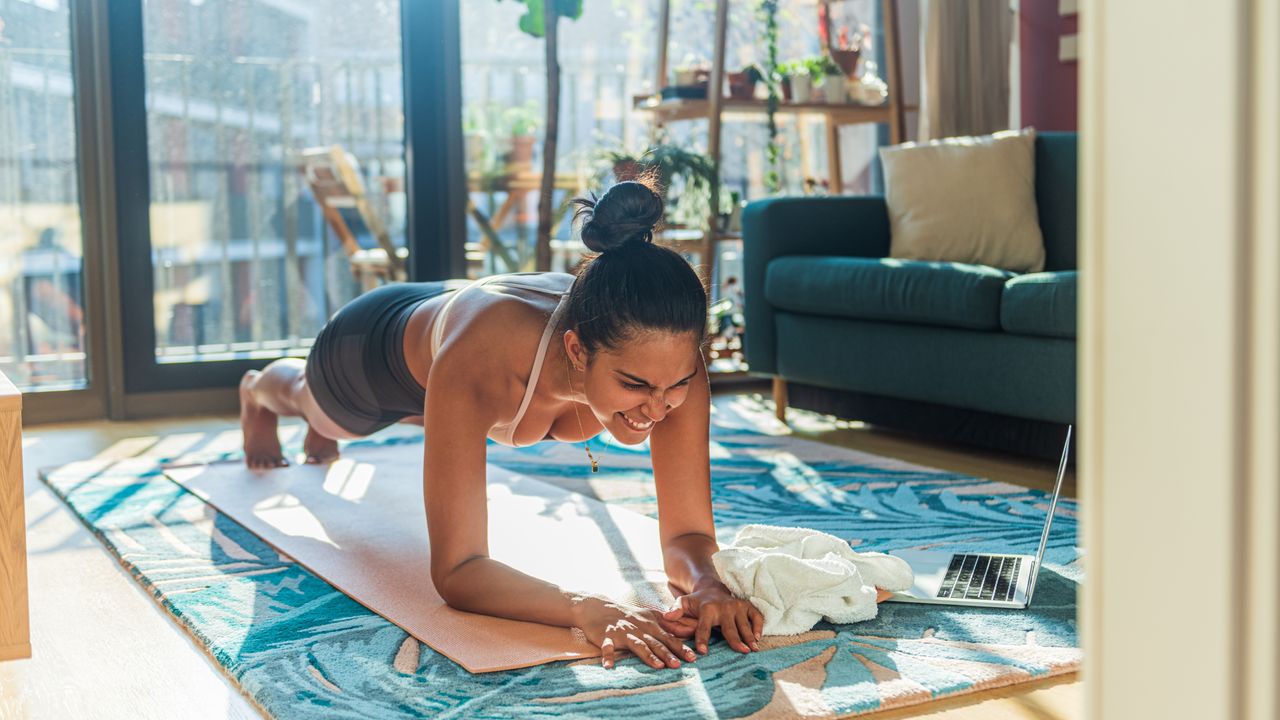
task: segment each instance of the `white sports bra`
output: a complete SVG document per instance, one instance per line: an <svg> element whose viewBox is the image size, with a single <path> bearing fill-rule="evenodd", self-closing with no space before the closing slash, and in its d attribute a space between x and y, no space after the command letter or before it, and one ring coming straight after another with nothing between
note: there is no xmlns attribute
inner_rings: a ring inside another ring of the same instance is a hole
<svg viewBox="0 0 1280 720"><path fill-rule="evenodd" d="M496 282L508 287L516 287L559 297L559 301L544 330L534 358L529 380L522 401L514 418L504 425L498 426L494 429L502 433L505 444L515 446L515 432L531 401L545 358L551 337L567 307L568 289L562 292L549 290L544 287L524 283L511 279L526 275L539 275L544 273L514 273L502 275L494 275L481 278L455 291L439 312L433 322L431 341L431 358L435 358L443 342L446 320L452 305L465 291L478 286Z"/></svg>

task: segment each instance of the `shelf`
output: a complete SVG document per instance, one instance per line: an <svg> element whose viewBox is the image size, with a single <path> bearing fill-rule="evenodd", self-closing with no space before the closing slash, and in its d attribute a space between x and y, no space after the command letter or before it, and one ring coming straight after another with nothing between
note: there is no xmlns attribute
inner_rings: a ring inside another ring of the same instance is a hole
<svg viewBox="0 0 1280 720"><path fill-rule="evenodd" d="M690 252L700 254L709 251L715 253L714 249L708 248L706 244L706 233L696 229L675 229L661 231L655 234L654 243L679 252ZM739 241L743 238L741 233L716 232L714 236L715 243Z"/></svg>
<svg viewBox="0 0 1280 720"><path fill-rule="evenodd" d="M660 244L673 242L677 243L684 242L701 241L705 234L703 230L688 228L677 228L675 229L665 229L658 232L655 237L655 242ZM740 232L717 232L715 235L718 240L739 240L743 237Z"/></svg>
<svg viewBox="0 0 1280 720"><path fill-rule="evenodd" d="M863 123L888 123L892 121L890 104L872 106L849 103L841 104L779 102L776 114L819 115L828 117L838 124ZM669 121L707 118L710 113L710 101L703 99L669 99L663 100L656 96L634 98L634 109L654 113L664 121ZM721 106L721 114L766 114L768 110L767 100L723 98Z"/></svg>

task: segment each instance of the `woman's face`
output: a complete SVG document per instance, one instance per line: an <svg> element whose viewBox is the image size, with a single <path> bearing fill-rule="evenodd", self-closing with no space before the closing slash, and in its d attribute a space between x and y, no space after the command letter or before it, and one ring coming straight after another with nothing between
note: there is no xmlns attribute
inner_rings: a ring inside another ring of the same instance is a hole
<svg viewBox="0 0 1280 720"><path fill-rule="evenodd" d="M587 360L584 347L575 338L569 342L570 357L577 366L585 368L582 385L573 389L585 392L591 410L613 437L623 444L633 445L641 443L648 437L654 426L685 401L691 382L704 382L698 339L694 334L679 334L662 331L645 331L637 334L623 346L614 350L601 349Z"/></svg>

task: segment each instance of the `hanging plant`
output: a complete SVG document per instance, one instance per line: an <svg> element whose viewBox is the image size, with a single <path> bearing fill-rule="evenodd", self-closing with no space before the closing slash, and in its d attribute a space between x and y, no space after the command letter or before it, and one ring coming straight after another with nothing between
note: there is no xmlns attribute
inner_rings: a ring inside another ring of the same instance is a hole
<svg viewBox="0 0 1280 720"><path fill-rule="evenodd" d="M763 70L763 79L768 90L767 103L767 125L769 138L766 153L769 168L765 176L766 191L773 195L782 191L781 170L781 150L776 117L779 102L781 75L778 59L778 0L760 0L757 6L757 16L763 23L766 54Z"/></svg>

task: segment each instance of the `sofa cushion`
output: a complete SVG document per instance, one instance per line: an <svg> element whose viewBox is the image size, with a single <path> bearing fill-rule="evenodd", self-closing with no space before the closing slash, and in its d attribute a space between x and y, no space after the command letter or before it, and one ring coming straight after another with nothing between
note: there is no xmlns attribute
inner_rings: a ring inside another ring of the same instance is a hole
<svg viewBox="0 0 1280 720"><path fill-rule="evenodd" d="M1001 327L1007 332L1035 336L1075 339L1076 332L1077 271L1064 271L1027 274L1010 279L1005 285L1000 306Z"/></svg>
<svg viewBox="0 0 1280 720"><path fill-rule="evenodd" d="M989 267L956 263L877 258L785 256L772 260L766 269L765 299L778 309L804 314L912 323L983 330L1000 329L1000 299L1006 283L1015 274Z"/></svg>
<svg viewBox="0 0 1280 720"><path fill-rule="evenodd" d="M921 143L908 143L879 149L884 171L885 194L891 228L890 257L986 265L1019 272L1037 272L1044 269L1045 245L1038 221L1035 191L1035 131L1029 128L1022 131L1004 131L977 137L952 137Z"/></svg>
<svg viewBox="0 0 1280 720"><path fill-rule="evenodd" d="M779 374L798 383L1057 423L1074 422L1076 394L1076 341L992 332L803 315L779 312L777 316Z"/></svg>

